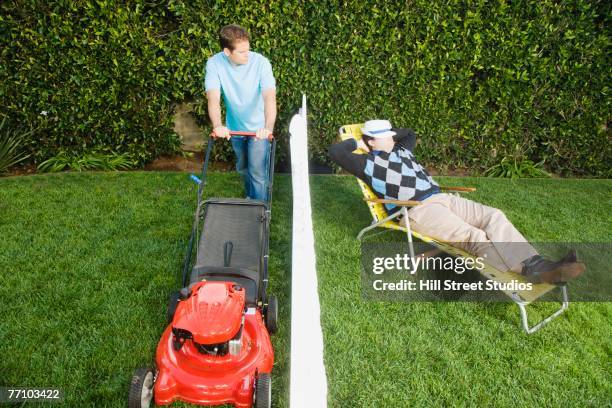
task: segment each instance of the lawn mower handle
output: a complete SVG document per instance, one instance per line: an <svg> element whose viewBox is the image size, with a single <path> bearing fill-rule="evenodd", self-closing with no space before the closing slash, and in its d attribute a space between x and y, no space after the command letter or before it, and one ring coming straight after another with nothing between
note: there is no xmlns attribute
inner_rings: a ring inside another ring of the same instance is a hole
<svg viewBox="0 0 612 408"><path fill-rule="evenodd" d="M256 132L242 131L229 131L230 135L237 136L243 136L254 137L256 134ZM275 138L271 132L269 136L268 135L268 140L271 141ZM210 135L211 137L216 138L217 138L216 134L215 134L214 130L213 130Z"/></svg>

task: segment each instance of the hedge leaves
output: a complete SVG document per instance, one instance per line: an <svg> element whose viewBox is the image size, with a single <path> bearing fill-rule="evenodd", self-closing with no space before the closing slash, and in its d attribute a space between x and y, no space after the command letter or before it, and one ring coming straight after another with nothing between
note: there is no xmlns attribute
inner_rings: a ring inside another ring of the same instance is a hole
<svg viewBox="0 0 612 408"><path fill-rule="evenodd" d="M209 127L202 81L204 63L218 48L216 32L223 24L238 23L251 30L252 49L270 57L277 80L279 109L276 133L286 137L288 120L299 105L302 92L309 95L313 159L323 161L340 125L376 118L389 118L395 125L411 127L420 135L419 156L436 167L463 166L482 170L496 164L520 147L524 156L558 173L611 176L609 69L608 61L610 14L609 2L580 0L458 1L443 2L418 0L402 2L327 1L307 2L249 0L225 2L199 1L12 1L0 3L1 64L0 69L0 113L8 116L13 127L29 126L36 130L25 145L38 163L63 150L78 155L94 149L127 153L143 162L176 149L179 143L172 130L173 104L186 100L195 101L199 122Z"/></svg>

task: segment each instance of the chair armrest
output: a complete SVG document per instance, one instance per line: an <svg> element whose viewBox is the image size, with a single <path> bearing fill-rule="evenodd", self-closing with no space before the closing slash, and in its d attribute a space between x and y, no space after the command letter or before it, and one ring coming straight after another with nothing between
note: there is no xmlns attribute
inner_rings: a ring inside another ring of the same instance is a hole
<svg viewBox="0 0 612 408"><path fill-rule="evenodd" d="M422 201L407 200L403 201L399 200L388 199L374 198L364 198L364 202L365 201L384 204L393 204L399 206L413 206L420 205Z"/></svg>
<svg viewBox="0 0 612 408"><path fill-rule="evenodd" d="M476 191L476 188L472 187L460 187L444 186L440 186L440 190L453 191L468 192L472 192Z"/></svg>

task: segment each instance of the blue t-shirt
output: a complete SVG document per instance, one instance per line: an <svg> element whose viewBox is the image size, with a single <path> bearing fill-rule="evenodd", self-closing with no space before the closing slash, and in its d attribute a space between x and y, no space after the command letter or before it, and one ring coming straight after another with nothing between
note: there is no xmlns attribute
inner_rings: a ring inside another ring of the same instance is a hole
<svg viewBox="0 0 612 408"><path fill-rule="evenodd" d="M257 52L249 52L248 64L234 66L222 51L208 59L206 66L205 83L205 90L221 90L226 108L226 125L230 130L239 131L255 131L265 126L264 105L262 90L275 89L275 80L269 60Z"/></svg>

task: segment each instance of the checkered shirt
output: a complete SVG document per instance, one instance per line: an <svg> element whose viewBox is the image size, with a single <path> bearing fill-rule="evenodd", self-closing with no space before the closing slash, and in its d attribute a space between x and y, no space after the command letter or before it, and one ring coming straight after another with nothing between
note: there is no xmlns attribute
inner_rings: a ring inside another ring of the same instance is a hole
<svg viewBox="0 0 612 408"><path fill-rule="evenodd" d="M368 155L364 171L365 175L375 192L386 199L403 200L420 200L425 198L432 194L440 192L439 186L426 171L416 160L411 151L397 146L391 153L381 152L381 151ZM391 204L386 204L387 210L392 210L396 207Z"/></svg>

